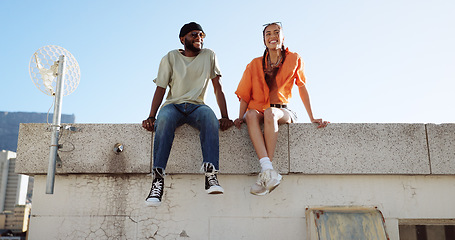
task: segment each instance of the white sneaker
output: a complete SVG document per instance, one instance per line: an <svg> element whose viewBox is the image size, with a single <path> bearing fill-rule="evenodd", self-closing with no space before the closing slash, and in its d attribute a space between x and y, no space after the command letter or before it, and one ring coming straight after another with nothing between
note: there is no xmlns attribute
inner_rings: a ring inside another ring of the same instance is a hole
<svg viewBox="0 0 455 240"><path fill-rule="evenodd" d="M268 192L272 192L280 183L282 179L282 177L276 170L272 169L270 170L266 170L265 172L267 175L267 179L265 182L265 186L268 191Z"/></svg>
<svg viewBox="0 0 455 240"><path fill-rule="evenodd" d="M261 196L266 194L272 191L279 185L282 178L282 177L277 171L273 169L270 169L258 174L258 178L255 184L251 187L250 192L252 194Z"/></svg>
<svg viewBox="0 0 455 240"><path fill-rule="evenodd" d="M258 179L255 184L251 186L250 193L255 195L262 196L268 193L268 191L265 186L265 184L261 179L260 175L259 173Z"/></svg>

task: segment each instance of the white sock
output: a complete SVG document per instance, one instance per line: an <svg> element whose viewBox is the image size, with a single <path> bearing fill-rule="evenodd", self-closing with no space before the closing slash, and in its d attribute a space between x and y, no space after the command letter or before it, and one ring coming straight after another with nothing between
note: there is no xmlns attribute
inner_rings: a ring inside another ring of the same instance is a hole
<svg viewBox="0 0 455 240"><path fill-rule="evenodd" d="M263 172L270 169L273 169L272 163L268 157L265 157L260 159L260 163L262 170L261 168L261 172Z"/></svg>

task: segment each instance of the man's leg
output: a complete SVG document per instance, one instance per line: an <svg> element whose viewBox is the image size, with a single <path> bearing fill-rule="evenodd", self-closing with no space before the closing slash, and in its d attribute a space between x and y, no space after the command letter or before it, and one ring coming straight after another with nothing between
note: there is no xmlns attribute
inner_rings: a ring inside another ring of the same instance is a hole
<svg viewBox="0 0 455 240"><path fill-rule="evenodd" d="M200 131L200 138L201 146L203 157L203 163L212 163L216 171L219 169L219 122L211 108L206 105L194 105L198 107L188 115L188 123L192 126L196 128Z"/></svg>
<svg viewBox="0 0 455 240"><path fill-rule="evenodd" d="M208 193L213 194L217 194L225 192L219 184L216 174L219 169L219 122L211 108L206 105L193 105L194 109L188 116L188 123L192 126L197 128L200 132L200 139L203 158L203 163L202 168L205 173L205 188Z"/></svg>
<svg viewBox="0 0 455 240"><path fill-rule="evenodd" d="M158 168L165 169L167 164L171 149L175 134L175 131L178 126L182 125L181 121L184 116L176 107L174 104L170 104L161 108L155 122L154 142L153 151L153 169Z"/></svg>
<svg viewBox="0 0 455 240"><path fill-rule="evenodd" d="M161 199L164 192L164 180L165 170L168 160L174 137L174 133L176 128L181 125L180 121L184 115L179 111L176 108L173 104L170 104L165 106L160 110L155 123L154 145L153 150L153 167L152 171L153 175L153 180L150 192L146 199L146 204L149 206L159 206L161 203Z"/></svg>

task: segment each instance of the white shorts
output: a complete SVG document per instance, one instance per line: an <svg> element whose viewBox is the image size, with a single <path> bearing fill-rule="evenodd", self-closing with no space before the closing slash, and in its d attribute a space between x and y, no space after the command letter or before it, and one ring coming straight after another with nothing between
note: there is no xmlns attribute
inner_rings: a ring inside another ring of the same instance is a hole
<svg viewBox="0 0 455 240"><path fill-rule="evenodd" d="M282 109L282 110L287 112L289 114L291 119L291 123L295 123L296 122L298 118L297 119L297 114L293 111L287 108L280 108L278 109ZM245 120L246 112L245 113L243 116L244 121Z"/></svg>

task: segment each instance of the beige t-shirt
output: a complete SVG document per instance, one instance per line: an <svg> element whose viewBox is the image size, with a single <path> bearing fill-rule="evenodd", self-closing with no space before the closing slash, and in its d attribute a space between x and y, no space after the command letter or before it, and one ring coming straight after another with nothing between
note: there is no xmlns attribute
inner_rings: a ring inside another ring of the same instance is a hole
<svg viewBox="0 0 455 240"><path fill-rule="evenodd" d="M215 54L212 50L204 48L196 57L187 57L183 55L177 50L173 50L163 57L160 64L157 78L153 80L158 87L167 88L169 85L169 91L165 102L162 106L169 104L179 104L183 103L204 104L206 90L210 80L218 76L222 76L218 66L218 62Z"/></svg>

